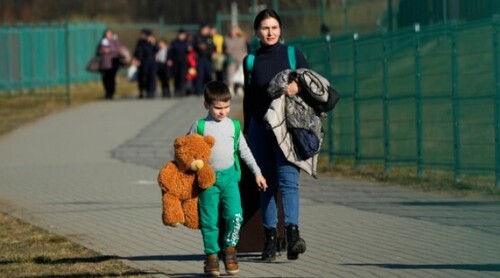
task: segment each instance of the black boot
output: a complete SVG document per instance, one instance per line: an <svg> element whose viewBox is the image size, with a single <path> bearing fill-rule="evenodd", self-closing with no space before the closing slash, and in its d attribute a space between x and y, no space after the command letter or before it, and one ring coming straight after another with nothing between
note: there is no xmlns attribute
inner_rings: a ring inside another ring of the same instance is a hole
<svg viewBox="0 0 500 278"><path fill-rule="evenodd" d="M301 238L300 237L298 227L297 225L289 225L286 227L287 239L287 259L290 260L294 260L298 259L299 254L304 253L306 250L306 245L305 241Z"/></svg>
<svg viewBox="0 0 500 278"><path fill-rule="evenodd" d="M273 228L269 229L265 228L264 230L265 236L265 244L264 249L262 253L262 260L264 261L271 262L276 260L277 244L277 233L276 228Z"/></svg>

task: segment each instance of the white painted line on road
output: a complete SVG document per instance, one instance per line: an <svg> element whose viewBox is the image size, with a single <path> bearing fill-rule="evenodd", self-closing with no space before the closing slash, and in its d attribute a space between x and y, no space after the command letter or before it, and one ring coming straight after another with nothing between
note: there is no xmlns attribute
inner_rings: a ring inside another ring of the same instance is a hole
<svg viewBox="0 0 500 278"><path fill-rule="evenodd" d="M135 183L137 184L144 185L157 184L157 181L156 180L152 181L154 180L140 180Z"/></svg>

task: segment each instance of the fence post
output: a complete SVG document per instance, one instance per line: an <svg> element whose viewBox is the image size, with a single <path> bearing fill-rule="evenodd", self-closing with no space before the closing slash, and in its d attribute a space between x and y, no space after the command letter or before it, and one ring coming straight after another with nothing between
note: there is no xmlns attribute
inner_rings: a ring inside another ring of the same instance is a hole
<svg viewBox="0 0 500 278"><path fill-rule="evenodd" d="M416 159L417 167L416 171L417 177L423 177L423 171L422 167L423 163L422 152L422 135L423 131L422 114L422 109L421 74L421 58L420 33L419 35L420 28L420 24L415 24L414 28L415 32L415 48L414 55L415 77L415 105L416 119Z"/></svg>
<svg viewBox="0 0 500 278"><path fill-rule="evenodd" d="M390 161L391 155L391 147L389 115L388 101L389 101L388 76L388 53L387 38L383 35L381 36L383 48L382 70L383 96L382 94L383 115L384 149L384 171L387 175L391 170L391 165Z"/></svg>
<svg viewBox="0 0 500 278"><path fill-rule="evenodd" d="M334 162L334 123L333 114L334 113L330 112L327 117L328 131L327 143L328 145L328 161L330 169L333 166ZM328 75L327 77L330 82L333 82L332 77L333 77L332 70L332 59L331 42L331 38L329 33L325 35L325 39L327 48L327 69Z"/></svg>
<svg viewBox="0 0 500 278"><path fill-rule="evenodd" d="M360 151L360 145L359 147L360 142L359 137L360 137L359 108L358 100L359 96L357 79L358 71L358 56L357 41L359 37L358 32L353 35L353 105L354 127L354 168L357 169L359 165Z"/></svg>
<svg viewBox="0 0 500 278"><path fill-rule="evenodd" d="M451 25L450 31L452 47L452 58L452 102L453 124L454 158L454 169L455 181L459 182L461 178L461 152L460 129L460 94L458 86L458 53L457 36L455 27Z"/></svg>
<svg viewBox="0 0 500 278"><path fill-rule="evenodd" d="M12 93L13 85L12 86L13 74L12 59L8 59L8 55L13 55L14 51L13 53L11 46L13 44L11 26L9 25L3 25L4 30L5 30L0 36L1 36L4 42L3 49L6 50L2 53L0 53L1 57L5 64L5 79L1 81L3 81L5 85L4 90L5 88L7 92ZM4 36L5 39L3 39Z"/></svg>
<svg viewBox="0 0 500 278"><path fill-rule="evenodd" d="M18 90L18 93L23 91L23 85L24 75L23 71L24 61L24 53L26 52L25 47L24 39L24 35L26 28L23 28L22 25L24 23L18 23L16 27L17 31L18 43L18 50L19 48L18 57L18 76L16 89Z"/></svg>
<svg viewBox="0 0 500 278"><path fill-rule="evenodd" d="M66 65L65 63L66 69L66 99L67 105L71 105L71 94L70 90L71 86L70 87L71 81L71 75L70 70L71 72L70 53L70 30L68 21L65 21L64 27L65 29L65 39L66 59Z"/></svg>
<svg viewBox="0 0 500 278"><path fill-rule="evenodd" d="M499 17L494 15L493 20L493 52L494 58L493 62L494 78L495 85L494 110L494 119L495 127L494 125L495 139L495 186L500 188L500 79L499 75L500 58L499 51L500 51L498 43L499 38L499 34L498 25Z"/></svg>

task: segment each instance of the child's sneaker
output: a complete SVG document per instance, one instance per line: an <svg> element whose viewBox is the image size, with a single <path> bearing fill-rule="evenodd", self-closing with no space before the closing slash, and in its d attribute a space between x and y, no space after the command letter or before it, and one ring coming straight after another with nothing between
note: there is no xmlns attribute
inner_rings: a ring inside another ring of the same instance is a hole
<svg viewBox="0 0 500 278"><path fill-rule="evenodd" d="M216 254L208 254L204 263L204 273L209 276L216 277L220 276L219 267L219 260Z"/></svg>
<svg viewBox="0 0 500 278"><path fill-rule="evenodd" d="M228 247L224 252L224 263L226 271L229 275L235 275L239 272L239 268L237 260L236 253L237 253L235 247Z"/></svg>

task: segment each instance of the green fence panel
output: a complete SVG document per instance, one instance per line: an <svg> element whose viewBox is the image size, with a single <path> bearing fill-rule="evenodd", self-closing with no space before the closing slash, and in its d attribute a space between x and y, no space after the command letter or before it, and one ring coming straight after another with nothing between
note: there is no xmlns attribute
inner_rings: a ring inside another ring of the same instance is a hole
<svg viewBox="0 0 500 278"><path fill-rule="evenodd" d="M422 28L418 25L390 33L348 37L334 38L330 41L324 38L295 40L288 42L302 49L307 56L312 68L325 75L340 93L341 101L325 122L326 140L322 152L332 157L352 158L355 166L365 163L383 163L388 172L393 165L414 166L419 177L425 169L440 169L452 171L458 181L463 174L482 174L495 175L497 184L500 185L500 46L499 18L495 18L463 24L453 23Z"/></svg>
<svg viewBox="0 0 500 278"><path fill-rule="evenodd" d="M444 29L433 32L420 32L419 37L420 51L417 57L420 71L419 85L421 101L420 102L421 127L419 137L422 141L420 143L421 166L424 168L453 168L453 148L454 142L453 138L452 95L452 55L453 51L451 38L448 29Z"/></svg>
<svg viewBox="0 0 500 278"><path fill-rule="evenodd" d="M354 98L355 126L355 157L356 163L380 161L383 161L385 156L384 137L384 80L383 76L384 72L383 68L384 52L383 39L379 36L374 38L360 38L356 43L356 56L357 66L355 82L358 83Z"/></svg>
<svg viewBox="0 0 500 278"><path fill-rule="evenodd" d="M86 71L85 67L87 62L94 54L96 45L101 37L105 26L99 23L85 24L71 24L49 23L51 24L28 25L20 24L13 26L0 26L0 41L4 42L0 54L3 62L0 68L0 93L19 94L28 90L66 85L70 83L98 80L99 76Z"/></svg>
<svg viewBox="0 0 500 278"><path fill-rule="evenodd" d="M458 47L457 54L459 67L458 72L459 83L458 88L460 103L460 112L459 116L460 126L460 160L462 169L467 172L491 172L494 170L495 162L494 102L492 101L495 95L495 72L492 70L494 67L492 34L493 30L493 25L481 25L475 26L473 25L463 30L457 30L456 38ZM484 155L476 155L480 153Z"/></svg>
<svg viewBox="0 0 500 278"><path fill-rule="evenodd" d="M385 134L386 170L390 169L390 165L414 164L416 159L416 128L414 124L416 115L415 94L415 59L414 55L415 39L413 31L409 31L393 36L389 36L384 39L386 52L384 61L386 61L385 88L385 108L386 112L385 119Z"/></svg>
<svg viewBox="0 0 500 278"><path fill-rule="evenodd" d="M355 153L355 146L353 138L355 134L354 115L354 94L356 82L354 68L354 38L345 38L347 39L332 43L331 52L332 62L332 72L331 83L339 92L341 99L341 105L337 105L335 112L331 112L329 116L334 118L334 124L331 128L334 132L328 135L333 137L334 145L334 149L330 151L340 156L346 156L353 157Z"/></svg>

